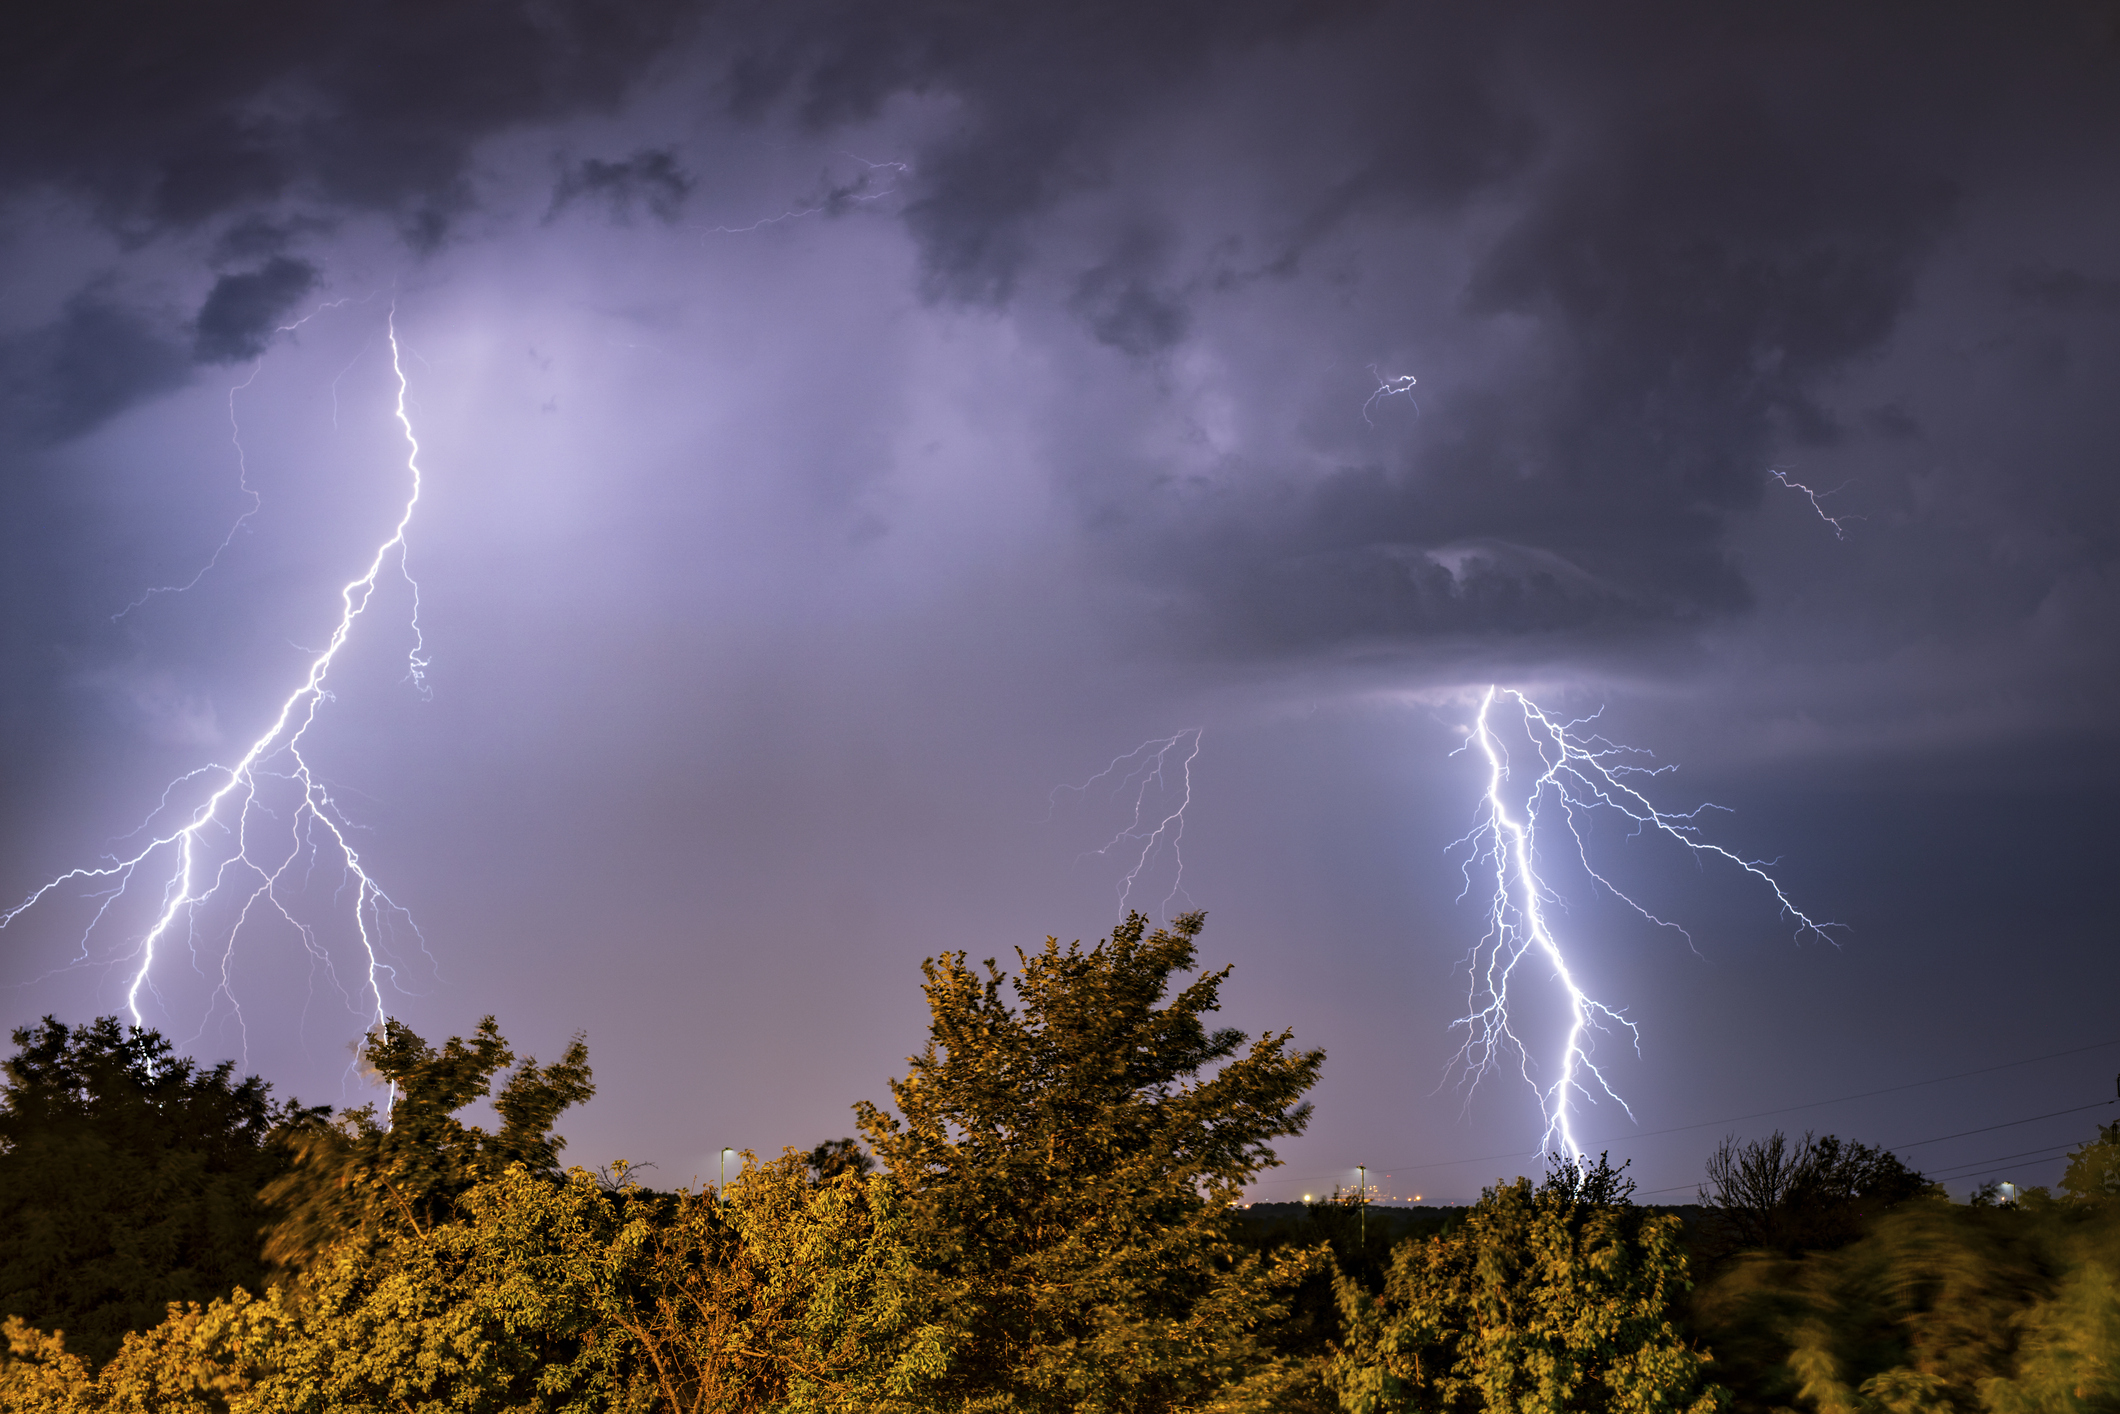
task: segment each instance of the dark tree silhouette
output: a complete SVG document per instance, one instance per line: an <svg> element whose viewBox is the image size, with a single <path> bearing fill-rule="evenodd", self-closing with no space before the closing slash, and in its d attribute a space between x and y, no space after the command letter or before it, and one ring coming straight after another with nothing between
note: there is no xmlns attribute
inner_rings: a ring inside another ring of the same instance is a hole
<svg viewBox="0 0 2120 1414"><path fill-rule="evenodd" d="M558 1178L557 1156L565 1141L551 1130L561 1112L595 1093L584 1038L577 1034L559 1061L543 1067L526 1055L491 1102L503 1122L496 1133L462 1123L455 1113L490 1094L494 1077L517 1060L489 1015L468 1042L453 1036L438 1050L394 1019L370 1037L363 1059L395 1091L386 1127L368 1105L345 1112L333 1126L313 1126L296 1137L293 1170L272 1184L264 1196L284 1213L266 1242L266 1256L280 1271L302 1271L334 1238L354 1230L428 1229L452 1216L458 1196L518 1163L540 1177Z"/></svg>
<svg viewBox="0 0 2120 1414"><path fill-rule="evenodd" d="M824 1140L809 1152L806 1161L815 1182L821 1185L832 1181L846 1172L862 1178L875 1168L875 1159L863 1149L854 1137Z"/></svg>
<svg viewBox="0 0 2120 1414"><path fill-rule="evenodd" d="M269 1218L258 1192L289 1168L286 1134L329 1113L271 1101L269 1084L254 1076L236 1081L233 1061L205 1069L176 1056L160 1034L106 1016L74 1029L47 1016L39 1025L16 1030L0 1096L0 1310L43 1328L65 1330L70 1348L98 1364L115 1352L124 1334L159 1324L169 1301L203 1301L264 1282L261 1230Z"/></svg>
<svg viewBox="0 0 2120 1414"><path fill-rule="evenodd" d="M1701 1202L1715 1210L1722 1244L1730 1248L1774 1248L1789 1252L1838 1248L1858 1238L1869 1218L1898 1203L1931 1191L1934 1186L1888 1151L1833 1136L1815 1137L1809 1132L1795 1142L1777 1129L1764 1139L1747 1142L1728 1136L1708 1161Z"/></svg>

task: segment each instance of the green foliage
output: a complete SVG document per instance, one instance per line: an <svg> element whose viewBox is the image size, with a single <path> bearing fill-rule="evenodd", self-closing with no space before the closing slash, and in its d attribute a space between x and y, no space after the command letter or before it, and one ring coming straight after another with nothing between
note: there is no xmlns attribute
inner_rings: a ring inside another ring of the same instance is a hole
<svg viewBox="0 0 2120 1414"><path fill-rule="evenodd" d="M1165 1001L1174 976L1191 968L1203 915L1191 914L1152 934L1138 914L1091 950L1050 940L1036 956L1019 953L1018 1011L1002 1000L1002 975L989 960L983 977L958 952L924 963L931 1022L929 1044L891 1088L899 1116L860 1104L858 1122L913 1213L918 1250L959 1333L949 1367L922 1394L931 1407L963 1410L1152 1411L1202 1407L1221 1390L1234 1407L1301 1378L1271 1358L1260 1332L1279 1315L1279 1293L1315 1259L1302 1253L1272 1265L1240 1248L1230 1207L1245 1181L1274 1160L1267 1141L1302 1130L1322 1052L1291 1052L1287 1033L1265 1034L1247 1048L1241 1031L1206 1028L1227 970L1203 973Z"/></svg>
<svg viewBox="0 0 2120 1414"><path fill-rule="evenodd" d="M1860 1241L1800 1259L1759 1251L1736 1260L1699 1294L1695 1320L1736 1377L1741 1410L1814 1409L1823 1414L1928 1414L1986 1409L1991 1414L2103 1410L2120 1406L2120 1200L2111 1181L2120 1132L2110 1125L2072 1155L2059 1199L2034 1188L2016 1206L1954 1205L1937 1198L1904 1204L1876 1219Z"/></svg>
<svg viewBox="0 0 2120 1414"><path fill-rule="evenodd" d="M2096 1138L2071 1153L2059 1187L2065 1197L2079 1202L2120 1199L2120 1121L2099 1127Z"/></svg>
<svg viewBox="0 0 2120 1414"><path fill-rule="evenodd" d="M313 1125L293 1137L294 1169L267 1189L264 1196L282 1215L266 1239L265 1254L282 1273L304 1270L333 1242L346 1232L384 1233L402 1228L417 1235L451 1217L461 1196L516 1165L536 1176L557 1179L557 1155L565 1141L551 1130L562 1111L594 1094L585 1041L577 1034L559 1061L540 1068L533 1057L524 1057L492 1103L503 1124L494 1134L459 1121L457 1112L490 1094L494 1077L516 1061L491 1016L484 1018L470 1042L452 1036L438 1051L394 1019L370 1037L362 1059L394 1091L387 1127L377 1122L372 1106L347 1111L332 1126Z"/></svg>
<svg viewBox="0 0 2120 1414"><path fill-rule="evenodd" d="M233 1061L202 1070L192 1060L175 1058L161 1035L105 1017L75 1029L49 1018L12 1033L18 1052L4 1064L6 1084L0 1095L0 1311L67 1334L75 1351L98 1364L115 1353L125 1332L153 1327L170 1301L204 1301L261 1280L260 1232L268 1217L258 1190L287 1169L288 1151L274 1140L288 1125L319 1119L324 1112L271 1102L269 1085L255 1076L235 1081Z"/></svg>
<svg viewBox="0 0 2120 1414"><path fill-rule="evenodd" d="M812 1186L797 1155L767 1166L750 1165L727 1197L614 1190L580 1169L555 1184L518 1165L462 1194L456 1218L376 1244L348 1239L321 1254L302 1286L171 1309L163 1325L129 1340L95 1376L56 1339L10 1324L11 1355L0 1363L0 1408L27 1414L493 1414L619 1414L660 1409L696 1414L837 1414L906 1408L903 1393L942 1367L946 1332L922 1321L924 1285L904 1246L905 1219L884 1179Z"/></svg>
<svg viewBox="0 0 2120 1414"><path fill-rule="evenodd" d="M1566 1164L1536 1192L1527 1178L1486 1191L1461 1225L1443 1235L1398 1247L1380 1297L1343 1275L1337 1284L1346 1334L1330 1376L1346 1414L1388 1414L1417 1410L1451 1414L1558 1414L1562 1411L1609 1411L1613 1414L1715 1414L1728 1392L1703 1380L1709 1357L1687 1344L1673 1322L1673 1305L1689 1287L1677 1219L1608 1203L1581 1202L1582 1192L1624 1199L1624 1180L1603 1159L1593 1168Z"/></svg>

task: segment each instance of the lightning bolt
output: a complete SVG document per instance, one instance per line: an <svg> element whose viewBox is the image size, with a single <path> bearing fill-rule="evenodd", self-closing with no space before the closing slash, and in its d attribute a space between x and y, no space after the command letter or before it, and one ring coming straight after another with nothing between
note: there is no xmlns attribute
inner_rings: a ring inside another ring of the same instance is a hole
<svg viewBox="0 0 2120 1414"><path fill-rule="evenodd" d="M1779 470L1773 470L1768 473L1787 488L1802 493L1807 499L1819 518L1832 528L1837 539L1845 540L1848 535L1843 521L1863 518L1856 516L1835 517L1827 513L1821 503L1823 499L1846 489L1849 482L1830 491L1819 492L1802 483L1794 482Z"/></svg>
<svg viewBox="0 0 2120 1414"><path fill-rule="evenodd" d="M1417 380L1414 375L1406 374L1387 378L1378 372L1376 365L1369 365L1369 371L1377 380L1377 385L1361 408L1364 421L1373 427L1374 423L1370 416L1370 411L1379 401L1396 396L1404 396L1414 407L1417 417L1419 413L1419 406L1413 395Z"/></svg>
<svg viewBox="0 0 2120 1414"><path fill-rule="evenodd" d="M1467 847L1462 898L1471 892L1476 865L1492 875L1486 931L1469 956L1468 1012L1454 1023L1468 1033L1455 1062L1476 1082L1513 1051L1524 1079L1539 1094L1545 1123L1541 1149L1586 1157L1575 1133L1572 1107L1578 1098L1596 1103L1600 1093L1633 1117L1591 1055L1595 1032L1623 1030L1639 1049L1639 1031L1621 1012L1592 998L1578 980L1548 914L1561 898L1539 873L1539 826L1555 810L1574 844L1574 854L1593 881L1652 923L1692 938L1682 927L1651 912L1608 880L1591 863L1582 825L1589 811L1613 810L1632 823L1634 834L1662 835L1698 857L1713 856L1765 883L1800 938L1807 934L1829 941L1827 928L1796 907L1762 861L1748 859L1699 836L1700 815L1723 807L1705 804L1685 813L1658 809L1639 786L1675 768L1648 764L1651 754L1586 731L1596 717L1560 721L1515 689L1488 687L1464 750L1476 749L1487 766L1486 786L1473 829L1449 848ZM1565 1004L1566 1020L1553 1079L1542 1086L1532 1074L1530 1052L1511 1028L1510 990L1519 963L1534 953L1550 967ZM1527 789L1511 792L1511 758L1492 721L1499 706L1514 706L1539 766Z"/></svg>
<svg viewBox="0 0 2120 1414"><path fill-rule="evenodd" d="M1173 883L1162 904L1166 911L1183 890L1182 836L1192 796L1191 768L1201 748L1202 730L1188 727L1167 738L1152 739L1122 755L1079 785L1056 787L1048 801L1055 806L1062 791L1083 795L1100 782L1110 781L1115 799L1132 792L1131 817L1104 845L1081 856L1132 858L1117 888L1121 915L1127 913L1131 893L1158 851L1167 848L1175 867ZM1151 803L1152 793L1158 803L1176 795L1174 808Z"/></svg>
<svg viewBox="0 0 2120 1414"><path fill-rule="evenodd" d="M88 883L101 900L81 938L81 960L87 960L93 935L136 880L159 877L160 901L152 924L138 942L125 1003L135 1025L144 1025L141 1003L163 946L181 932L198 955L201 910L225 892L241 897L221 946L221 978L214 997L227 996L240 1028L244 1024L230 973L235 941L256 910L269 910L294 929L312 958L337 984L335 971L313 925L297 919L287 893L303 860L302 878L322 854L334 859L342 872L341 899L351 886L351 917L365 963L368 1025L379 1025L387 1016L383 984L397 975L381 950L395 920L420 936L408 913L377 884L348 835L353 827L303 753L303 742L328 698L327 677L358 621L373 601L385 570L393 566L411 588L413 644L408 654L408 678L424 694L426 661L419 623L418 587L407 561L407 533L421 494L420 448L407 407L409 391L392 307L386 326L396 390L394 416L404 437L409 488L398 519L361 574L342 586L340 617L325 646L312 657L300 684L284 699L272 721L233 765L203 765L171 782L139 831L149 840L129 856L59 874L0 917L3 929L53 892L71 883ZM173 827L156 825L180 788L204 780L218 784ZM283 821L274 807L289 786L294 807Z"/></svg>
<svg viewBox="0 0 2120 1414"><path fill-rule="evenodd" d="M263 366L262 356L253 363L249 374L241 383L230 386L227 398L231 445L235 451L239 489L249 500L250 506L238 515L204 565L185 583L149 587L111 617L114 624L161 594L182 594L197 586L217 565L237 536L262 507L262 497L248 481L247 455L242 440L236 405L237 394L248 389L255 381ZM292 333L326 310L344 307L351 299L341 299L324 303L294 323L275 327L274 334ZM334 382L334 427L336 423L336 386Z"/></svg>

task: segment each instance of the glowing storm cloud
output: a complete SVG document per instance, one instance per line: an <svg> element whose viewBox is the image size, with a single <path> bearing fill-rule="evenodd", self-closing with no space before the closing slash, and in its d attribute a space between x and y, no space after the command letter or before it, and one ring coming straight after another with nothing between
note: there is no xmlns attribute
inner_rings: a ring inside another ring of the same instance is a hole
<svg viewBox="0 0 2120 1414"><path fill-rule="evenodd" d="M1691 936L1618 889L1591 864L1582 825L1587 812L1611 809L1632 822L1634 834L1662 835L1699 856L1716 856L1766 884L1798 933L1826 939L1825 928L1795 906L1761 860L1750 860L1699 837L1698 819L1712 804L1681 813L1659 810L1637 785L1673 768L1645 764L1650 754L1585 731L1596 717L1561 721L1514 689L1488 687L1464 750L1477 750L1487 765L1487 784L1474 828L1450 847L1467 846L1464 893L1471 893L1476 865L1492 873L1486 933L1470 953L1468 1012L1455 1023L1468 1031L1457 1059L1475 1083L1513 1051L1525 1081L1539 1094L1545 1121L1541 1149L1584 1158L1571 1115L1577 1097L1594 1101L1600 1092L1633 1116L1591 1056L1594 1030L1621 1029L1638 1043L1638 1032L1622 1013L1592 998L1577 979L1548 915L1560 898L1539 873L1539 826L1556 811L1589 878L1654 924ZM1551 968L1566 1008L1552 1079L1543 1084L1533 1075L1531 1053L1511 1027L1510 990L1519 963L1534 953ZM1492 721L1499 705L1516 707L1540 769L1527 788L1511 792L1512 763Z"/></svg>
<svg viewBox="0 0 2120 1414"><path fill-rule="evenodd" d="M373 600L385 567L393 565L411 587L413 644L408 656L409 678L423 688L426 663L418 621L418 588L406 563L406 535L421 493L420 449L406 405L408 392L393 310L386 327L396 390L394 414L405 441L409 490L396 523L360 575L342 586L339 622L267 727L233 765L204 765L171 782L141 828L150 840L134 853L101 866L75 868L52 879L0 917L3 928L54 891L73 883L88 883L101 900L82 936L80 963L88 960L91 939L142 873L158 876L162 895L153 923L137 942L125 1004L135 1025L144 1025L140 993L153 990L152 974L164 943L180 934L198 958L201 910L224 891L242 895L220 944L220 978L213 997L226 997L241 1027L242 1014L230 973L237 936L259 908L270 910L296 932L316 965L336 982L336 973L314 925L298 919L286 894L326 856L343 872L338 898L351 889L351 918L365 967L367 1025L379 1025L387 1016L382 982L395 971L378 948L394 919L419 930L369 873L350 838L347 819L303 755L303 741L329 694L325 680L357 621ZM171 794L201 779L219 783L174 826L156 821L171 810Z"/></svg>

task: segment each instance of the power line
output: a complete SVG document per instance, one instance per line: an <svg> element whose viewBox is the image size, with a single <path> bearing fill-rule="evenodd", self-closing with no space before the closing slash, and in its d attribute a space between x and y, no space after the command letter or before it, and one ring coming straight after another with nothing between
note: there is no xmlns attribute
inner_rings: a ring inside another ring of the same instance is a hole
<svg viewBox="0 0 2120 1414"><path fill-rule="evenodd" d="M1886 1146L1891 1153L1948 1140L1988 1132L2093 1109L2101 1109L2120 1101L2103 1101L2090 1104L1894 1146ZM1968 1169L1977 1170L1983 1166L2046 1152L2046 1150L2035 1150L1967 1164L1948 1166L1929 1177L1962 1176L1960 1170ZM1674 1192L1693 1185L1688 1184L1645 1191L1645 1196ZM2074 1148L2083 1141L2078 1140L2063 1145L2046 1147L2056 1150L2055 1156Z"/></svg>
<svg viewBox="0 0 2120 1414"><path fill-rule="evenodd" d="M2120 1044L2120 1038L1999 1064L1831 1099L1784 1107L1721 1120L1708 1121L1622 1136L1631 1139L1655 1137L1844 1103L1971 1077L2049 1060L2068 1057ZM1527 1156L1521 1150L1475 1158L1413 1164L1370 1165L1380 1171L1389 1169L1393 1174L1523 1158ZM1314 1178L1343 1171L1336 1169L1327 1171L1307 1171L1307 1176ZM1915 1147L1939 1140L1924 1140L1901 1148ZM1666 1188L1655 1192L1677 1191Z"/></svg>
<svg viewBox="0 0 2120 1414"><path fill-rule="evenodd" d="M1981 1161L1954 1166L1925 1176L1934 1178L1959 1177L2014 1160L2060 1158L2073 1150L2078 1145L2066 1144L1999 1156Z"/></svg>
<svg viewBox="0 0 2120 1414"><path fill-rule="evenodd" d="M2103 1108L2120 1101L2104 1101L1985 1127L1895 1146L1886 1146L1895 1152L1975 1134L1983 1133L2049 1118L2078 1113L2090 1109Z"/></svg>

